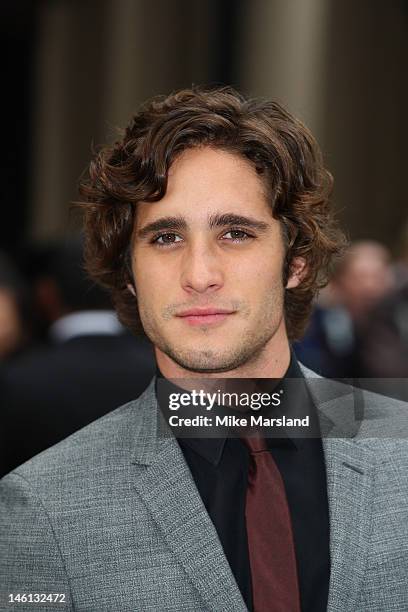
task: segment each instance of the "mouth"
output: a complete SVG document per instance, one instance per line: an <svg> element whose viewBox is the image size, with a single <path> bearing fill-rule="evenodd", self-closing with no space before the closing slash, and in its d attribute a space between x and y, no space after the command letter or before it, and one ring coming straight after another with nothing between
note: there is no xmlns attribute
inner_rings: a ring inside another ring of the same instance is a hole
<svg viewBox="0 0 408 612"><path fill-rule="evenodd" d="M197 308L188 310L175 315L184 322L191 326L213 325L222 322L235 313L235 311L216 308L209 308L201 309Z"/></svg>

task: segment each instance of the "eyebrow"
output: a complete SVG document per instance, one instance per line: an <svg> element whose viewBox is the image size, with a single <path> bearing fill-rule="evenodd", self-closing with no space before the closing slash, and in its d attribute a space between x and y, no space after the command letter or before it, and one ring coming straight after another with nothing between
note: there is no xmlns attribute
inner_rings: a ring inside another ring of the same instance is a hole
<svg viewBox="0 0 408 612"><path fill-rule="evenodd" d="M165 230L173 230L178 231L187 229L187 224L186 220L182 217L175 217L170 216L160 218L153 222L149 223L137 231L137 238L144 238L150 234L154 232Z"/></svg>
<svg viewBox="0 0 408 612"><path fill-rule="evenodd" d="M208 224L210 229L217 227L224 227L234 225L254 229L260 231L264 231L270 227L268 223L250 217L229 213L220 214L216 213L208 217ZM178 216L169 216L160 218L146 225L137 231L137 237L141 239L145 238L152 233L165 230L167 231L171 230L175 231L186 230L188 226L184 217Z"/></svg>
<svg viewBox="0 0 408 612"><path fill-rule="evenodd" d="M239 215L232 213L226 213L222 214L215 214L210 216L208 220L209 226L211 229L215 227L223 227L233 225L237 225L258 230L260 231L264 231L269 228L269 224L250 217Z"/></svg>

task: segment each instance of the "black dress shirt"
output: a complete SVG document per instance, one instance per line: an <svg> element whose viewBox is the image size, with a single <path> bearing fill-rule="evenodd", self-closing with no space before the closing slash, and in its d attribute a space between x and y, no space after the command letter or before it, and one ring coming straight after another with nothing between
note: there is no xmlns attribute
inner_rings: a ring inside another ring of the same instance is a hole
<svg viewBox="0 0 408 612"><path fill-rule="evenodd" d="M297 562L302 612L324 612L327 606L330 571L329 546L329 522L325 463L321 438L292 438L288 435L277 438L267 438L267 443L284 481L292 522ZM248 609L253 612L251 576L245 518L245 506L249 461L248 450L239 438L179 438L178 441L206 509L216 529L225 554ZM288 417L294 412L296 416L309 415L314 426L318 428L317 414L296 358L292 352L290 365L284 377L279 383L279 388L284 388L288 400L285 404L285 413ZM293 378L300 380L300 384L295 384L296 392L288 381ZM263 380L263 390L267 389L268 381ZM271 381L275 390L277 381Z"/></svg>

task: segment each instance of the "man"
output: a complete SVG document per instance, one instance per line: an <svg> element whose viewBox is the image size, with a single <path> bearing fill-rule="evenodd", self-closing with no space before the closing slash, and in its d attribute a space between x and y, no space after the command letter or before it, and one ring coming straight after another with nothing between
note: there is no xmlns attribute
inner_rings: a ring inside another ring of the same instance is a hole
<svg viewBox="0 0 408 612"><path fill-rule="evenodd" d="M142 328L154 345L159 375L139 399L119 408L7 475L2 482L2 524L8 526L2 541L1 577L6 587L4 610L17 594L60 594L68 609L80 611L264 611L327 610L339 612L405 610L408 606L406 583L408 550L407 449L405 440L377 439L388 423L396 430L402 409L396 401L389 419L386 400L364 395L364 419L356 424L353 395L321 384L291 356L290 341L302 335L316 290L325 282L330 261L343 244L331 218L328 200L332 180L323 166L318 148L308 130L276 103L246 100L230 89L184 90L146 104L131 122L119 143L101 151L91 164L88 182L83 184L88 270L92 277L110 290L121 320L133 331ZM177 439L163 420L166 402L160 390L163 382L182 390L192 382L211 379L220 384L237 380L290 392L290 379L306 375L305 392L284 406L319 423L323 437L291 437L289 428L270 440L268 430L251 438L244 427L237 437ZM19 597L19 609L29 608Z"/></svg>

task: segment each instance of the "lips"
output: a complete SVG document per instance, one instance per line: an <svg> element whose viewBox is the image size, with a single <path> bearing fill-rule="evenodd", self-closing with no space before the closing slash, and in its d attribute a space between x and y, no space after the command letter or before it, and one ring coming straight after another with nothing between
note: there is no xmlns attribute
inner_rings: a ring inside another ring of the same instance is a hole
<svg viewBox="0 0 408 612"><path fill-rule="evenodd" d="M219 314L232 314L232 310L216 308L212 308L206 307L208 308L196 308L187 310L180 313L176 316L182 317L189 316L209 316Z"/></svg>
<svg viewBox="0 0 408 612"><path fill-rule="evenodd" d="M234 311L220 308L195 308L184 311L176 315L176 316L180 318L186 323L192 326L212 325L216 323L219 323L225 320L234 313Z"/></svg>

